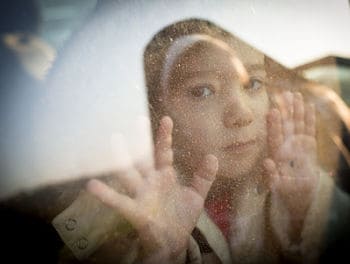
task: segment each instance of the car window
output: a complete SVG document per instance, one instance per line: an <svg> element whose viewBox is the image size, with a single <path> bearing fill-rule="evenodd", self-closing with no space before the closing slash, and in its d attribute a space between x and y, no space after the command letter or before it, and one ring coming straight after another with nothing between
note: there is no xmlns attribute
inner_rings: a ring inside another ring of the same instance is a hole
<svg viewBox="0 0 350 264"><path fill-rule="evenodd" d="M334 254L345 254L350 232L347 223L350 213L349 149L350 55L350 40L345 25L350 21L348 1L310 1L306 2L250 1L138 1L91 0L58 1L54 0L24 1L4 1L1 22L1 137L1 204L6 224L22 219L23 224L40 222L36 228L43 228L43 239L47 239L47 254L41 254L40 258L63 262L92 260L97 262L114 261L159 263L170 260L185 263L200 259L203 263L258 262L308 261L317 263L330 260ZM25 227L9 238L14 238L28 232L28 242L33 234Z"/></svg>

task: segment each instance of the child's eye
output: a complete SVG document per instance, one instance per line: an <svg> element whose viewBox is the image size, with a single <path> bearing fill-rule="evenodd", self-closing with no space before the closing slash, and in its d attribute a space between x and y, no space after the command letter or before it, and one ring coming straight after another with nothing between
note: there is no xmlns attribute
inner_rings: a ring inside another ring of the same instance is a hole
<svg viewBox="0 0 350 264"><path fill-rule="evenodd" d="M213 88L209 85L199 85L201 86L197 86L191 89L190 92L191 96L198 98L205 98L210 96L214 94L215 93Z"/></svg>
<svg viewBox="0 0 350 264"><path fill-rule="evenodd" d="M248 86L245 88L253 90L257 90L261 89L264 85L264 81L256 77L251 77L249 81Z"/></svg>

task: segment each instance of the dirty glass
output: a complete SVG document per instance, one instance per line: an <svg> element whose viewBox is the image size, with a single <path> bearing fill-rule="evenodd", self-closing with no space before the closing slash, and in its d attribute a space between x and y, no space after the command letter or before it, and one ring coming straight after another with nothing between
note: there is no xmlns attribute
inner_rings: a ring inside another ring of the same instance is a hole
<svg viewBox="0 0 350 264"><path fill-rule="evenodd" d="M1 244L6 256L14 261L30 261L49 263L260 263L326 263L347 255L350 243L350 194L349 167L350 39L347 26L350 22L349 1L239 1L185 1L49 0L11 1L3 0L0 5L0 17L1 152L0 204L3 238Z"/></svg>

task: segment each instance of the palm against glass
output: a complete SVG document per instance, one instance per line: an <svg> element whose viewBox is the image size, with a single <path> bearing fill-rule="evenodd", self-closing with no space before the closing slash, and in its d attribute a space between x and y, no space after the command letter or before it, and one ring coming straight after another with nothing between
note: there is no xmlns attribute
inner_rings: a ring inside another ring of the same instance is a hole
<svg viewBox="0 0 350 264"><path fill-rule="evenodd" d="M116 180L127 190L127 194L119 192L98 180L91 180L87 186L88 191L94 195L107 205L116 210L130 222L138 232L147 259L151 261L170 261L180 255L186 248L191 233L203 209L205 198L215 178L218 167L217 159L212 155L207 155L203 160L197 171L195 172L190 186L181 185L178 181L176 172L173 166L172 135L173 122L169 117L164 117L161 121L155 146L155 167L130 167L118 175Z"/></svg>
<svg viewBox="0 0 350 264"><path fill-rule="evenodd" d="M306 105L301 94L297 93L285 92L277 98L278 109L272 109L269 113L267 119L268 137L268 141L270 153L270 158L266 159L264 164L270 176L270 188L282 201L289 212L289 215L298 220L303 219L311 203L314 191L317 185L319 172L319 168L317 164L317 152L315 134L315 109L313 105Z"/></svg>

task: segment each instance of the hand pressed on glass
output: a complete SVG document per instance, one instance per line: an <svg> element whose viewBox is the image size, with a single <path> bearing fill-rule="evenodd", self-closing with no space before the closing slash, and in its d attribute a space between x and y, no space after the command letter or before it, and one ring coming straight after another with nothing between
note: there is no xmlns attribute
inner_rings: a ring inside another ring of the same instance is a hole
<svg viewBox="0 0 350 264"><path fill-rule="evenodd" d="M202 163L194 174L192 179L191 186L184 186L179 183L177 178L177 174L173 166L172 133L173 123L170 117L164 117L161 121L157 136L155 147L155 166L146 168L141 166L128 168L128 170L133 172L134 178L128 177L128 173L119 173L116 180L127 190L128 195L120 193L98 180L91 180L87 186L88 191L94 195L104 203L109 206L115 209L125 217L134 227L138 231L140 240L142 244L146 260L151 262L158 261L171 261L181 254L186 249L189 238L203 208L205 199L217 172L218 164L216 157L212 155L208 155L203 158Z"/></svg>
<svg viewBox="0 0 350 264"><path fill-rule="evenodd" d="M267 121L269 152L270 158L265 160L264 164L270 176L270 187L272 191L282 202L287 209L292 220L303 220L312 201L313 195L317 185L319 176L319 168L317 162L317 157L315 133L315 109L313 105L306 105L300 93L285 92L277 98L278 109L273 109L268 113Z"/></svg>

